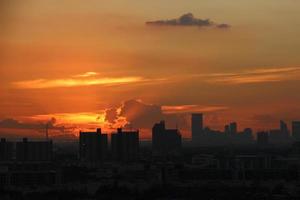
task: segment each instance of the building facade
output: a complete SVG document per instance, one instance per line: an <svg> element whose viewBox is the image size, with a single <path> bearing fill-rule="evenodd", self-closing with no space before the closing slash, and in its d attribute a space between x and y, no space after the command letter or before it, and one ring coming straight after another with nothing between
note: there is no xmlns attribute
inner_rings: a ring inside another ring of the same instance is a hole
<svg viewBox="0 0 300 200"><path fill-rule="evenodd" d="M116 133L112 133L111 138L111 149L112 159L115 161L124 162L128 162L137 161L139 156L139 131L124 131L120 128L118 128Z"/></svg>
<svg viewBox="0 0 300 200"><path fill-rule="evenodd" d="M13 159L13 143L11 142L6 141L6 139L5 138L1 138L0 145L0 161L9 161Z"/></svg>
<svg viewBox="0 0 300 200"><path fill-rule="evenodd" d="M80 132L79 143L79 157L81 162L92 163L100 163L106 160L108 151L108 143L107 134L102 134L101 129L97 129L96 132Z"/></svg>
<svg viewBox="0 0 300 200"><path fill-rule="evenodd" d="M202 134L203 136L203 128L204 130L203 123L203 114L201 113L193 113L191 119L191 124L192 140L193 142L197 142L197 141Z"/></svg>
<svg viewBox="0 0 300 200"><path fill-rule="evenodd" d="M300 121L293 121L292 124L292 135L295 140L300 141Z"/></svg>
<svg viewBox="0 0 300 200"><path fill-rule="evenodd" d="M157 123L153 126L152 131L152 150L154 155L165 155L169 154L178 153L181 149L182 140L180 132L176 129L166 129L164 120L159 123Z"/></svg>
<svg viewBox="0 0 300 200"><path fill-rule="evenodd" d="M23 137L23 141L19 142L16 143L16 159L17 161L28 162L32 161L41 162L48 162L52 160L52 152L53 146L52 141L28 141L28 139Z"/></svg>

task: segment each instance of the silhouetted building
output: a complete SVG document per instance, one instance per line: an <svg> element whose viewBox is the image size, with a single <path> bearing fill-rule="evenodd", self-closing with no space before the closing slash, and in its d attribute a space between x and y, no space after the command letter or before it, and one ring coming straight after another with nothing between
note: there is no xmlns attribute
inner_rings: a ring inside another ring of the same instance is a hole
<svg viewBox="0 0 300 200"><path fill-rule="evenodd" d="M291 154L293 154L297 156L299 156L300 154L300 141L297 141L292 144Z"/></svg>
<svg viewBox="0 0 300 200"><path fill-rule="evenodd" d="M276 129L270 130L269 138L269 142L273 144L286 144L290 142L289 139L289 131L285 122L281 121L280 122L280 129Z"/></svg>
<svg viewBox="0 0 300 200"><path fill-rule="evenodd" d="M237 134L233 136L234 141L238 144L252 144L253 142L253 138L252 129L250 128L245 128L243 132L237 133Z"/></svg>
<svg viewBox="0 0 300 200"><path fill-rule="evenodd" d="M289 131L287 125L284 121L281 120L280 123L280 129L281 133L286 137L289 137Z"/></svg>
<svg viewBox="0 0 300 200"><path fill-rule="evenodd" d="M282 142L283 142L283 141L285 138L281 131L282 130L277 129L273 129L269 131L269 142L273 144L278 144Z"/></svg>
<svg viewBox="0 0 300 200"><path fill-rule="evenodd" d="M224 129L224 133L227 135L230 135L230 129L229 125L225 125Z"/></svg>
<svg viewBox="0 0 300 200"><path fill-rule="evenodd" d="M235 122L233 122L229 124L229 127L230 135L236 135L237 133L237 123Z"/></svg>
<svg viewBox="0 0 300 200"><path fill-rule="evenodd" d="M22 142L17 142L16 145L16 160L19 161L26 161L24 162L33 161L37 161L41 162L50 161L52 160L52 141L28 141L27 137L26 139L25 137Z"/></svg>
<svg viewBox="0 0 300 200"><path fill-rule="evenodd" d="M258 132L257 135L257 145L261 147L267 146L269 143L269 136L268 132Z"/></svg>
<svg viewBox="0 0 300 200"><path fill-rule="evenodd" d="M139 131L123 131L120 127L118 130L117 128L117 133L112 133L111 138L111 148L112 156L113 160L117 161L126 162L134 161L138 160L139 152Z"/></svg>
<svg viewBox="0 0 300 200"><path fill-rule="evenodd" d="M208 127L205 127L204 129L204 133L200 140L198 141L197 145L200 146L215 146L224 145L228 143L228 135L227 135L222 132L217 130L213 130Z"/></svg>
<svg viewBox="0 0 300 200"><path fill-rule="evenodd" d="M104 161L106 157L107 153L108 145L107 134L102 133L100 128L95 131L97 132L80 132L79 145L79 153L80 161L90 163L100 163Z"/></svg>
<svg viewBox="0 0 300 200"><path fill-rule="evenodd" d="M224 133L229 136L233 136L237 134L238 130L237 132L237 124L238 123L234 122L229 123L231 124L225 125L224 129Z"/></svg>
<svg viewBox="0 0 300 200"><path fill-rule="evenodd" d="M5 138L1 138L0 147L0 161L8 161L12 160L13 156L13 143L11 142L7 142Z"/></svg>
<svg viewBox="0 0 300 200"><path fill-rule="evenodd" d="M195 138L196 139L196 141L198 136L203 134L203 114L201 113L195 113L193 114L192 115L191 121L192 131L192 139L194 142Z"/></svg>
<svg viewBox="0 0 300 200"><path fill-rule="evenodd" d="M245 128L243 132L244 135L248 137L252 138L253 134L253 132L251 128Z"/></svg>
<svg viewBox="0 0 300 200"><path fill-rule="evenodd" d="M157 123L153 126L152 131L152 150L155 155L165 155L169 154L178 153L181 149L181 135L177 129L166 129L164 120L159 123Z"/></svg>
<svg viewBox="0 0 300 200"><path fill-rule="evenodd" d="M298 141L300 141L300 121L293 121L292 124L292 134L293 138L297 140Z"/></svg>

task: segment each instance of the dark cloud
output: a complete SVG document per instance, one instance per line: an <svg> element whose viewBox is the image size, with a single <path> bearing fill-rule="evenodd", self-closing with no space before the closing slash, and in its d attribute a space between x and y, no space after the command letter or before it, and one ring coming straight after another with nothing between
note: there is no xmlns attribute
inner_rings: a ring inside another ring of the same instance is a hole
<svg viewBox="0 0 300 200"><path fill-rule="evenodd" d="M217 25L217 28L226 29L232 27L228 24L221 24Z"/></svg>
<svg viewBox="0 0 300 200"><path fill-rule="evenodd" d="M112 109L107 109L105 112L105 120L109 122L110 123L114 123L115 121L118 117L117 109L115 108L110 108Z"/></svg>
<svg viewBox="0 0 300 200"><path fill-rule="evenodd" d="M161 108L161 106L149 104L146 104L142 102L135 100L129 100L125 102L124 101L120 114L121 116L126 117L127 121L129 122L131 126L143 128L149 128L153 126L153 124L163 119L164 117Z"/></svg>
<svg viewBox="0 0 300 200"><path fill-rule="evenodd" d="M22 133L22 136L26 136L30 137L34 136L36 138L44 138L47 125L48 125L49 132L51 139L56 140L73 140L77 137L73 134L76 127L72 126L64 127L66 126L57 125L56 123L56 119L54 118L49 119L51 120L40 122L22 122L15 119L9 118L7 119L0 120L0 133L1 137L12 139L19 139L20 137L20 133Z"/></svg>
<svg viewBox="0 0 300 200"><path fill-rule="evenodd" d="M230 28L230 25L226 24L216 24L209 19L205 19L195 18L193 14L192 13L188 13L183 15L177 19L161 20L154 21L150 21L146 22L147 25L164 26L188 26L207 27L214 27L226 29L224 28Z"/></svg>
<svg viewBox="0 0 300 200"><path fill-rule="evenodd" d="M162 120L165 120L168 126L174 128L177 126L183 129L188 129L189 125L189 120L186 116L186 114L167 114L163 113L161 106L153 104L148 104L138 100L128 100L123 103L120 109L120 113L114 116L116 108L106 110L107 119L110 123L117 121L117 119L121 117L125 117L128 123L127 127L147 129L151 129L154 124Z"/></svg>
<svg viewBox="0 0 300 200"><path fill-rule="evenodd" d="M51 118L49 121L43 122L21 122L15 119L7 118L9 119L4 119L0 121L0 128L13 129L23 129L38 130L42 130L46 129L46 126L48 126L48 129L58 130L59 131L64 132L65 128L64 126L55 126L56 120L55 118Z"/></svg>

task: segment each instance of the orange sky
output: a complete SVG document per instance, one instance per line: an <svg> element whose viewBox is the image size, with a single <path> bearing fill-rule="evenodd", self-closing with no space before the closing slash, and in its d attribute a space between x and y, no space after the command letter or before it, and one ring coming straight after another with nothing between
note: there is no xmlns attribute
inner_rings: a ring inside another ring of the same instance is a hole
<svg viewBox="0 0 300 200"><path fill-rule="evenodd" d="M14 0L3 0L0 4L0 135L19 135L39 136L43 133L41 124L51 123L53 127L52 135L78 134L79 129L102 127L109 131L119 126L149 129L152 123L164 118L171 128L178 125L189 138L189 112L204 112L206 116L206 125L221 130L226 122L237 121L240 129L251 127L260 130L276 127L280 118L287 121L300 120L299 88L300 84L300 15L299 10L300 2L292 0L241 1L229 0L185 0L142 1L134 0L89 1L77 0L30 0L26 1ZM195 19L209 19L213 24L205 27L181 24L174 26L166 25L168 20L176 19L187 13L193 13ZM149 26L145 22L162 20L165 25ZM231 28L216 28L221 24L228 24ZM142 137L149 137L148 133L142 133Z"/></svg>

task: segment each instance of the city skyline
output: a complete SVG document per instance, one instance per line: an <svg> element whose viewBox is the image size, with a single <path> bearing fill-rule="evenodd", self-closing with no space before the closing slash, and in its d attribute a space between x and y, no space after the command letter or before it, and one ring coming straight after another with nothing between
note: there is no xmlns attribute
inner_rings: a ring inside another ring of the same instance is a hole
<svg viewBox="0 0 300 200"><path fill-rule="evenodd" d="M119 133L123 131L126 133L137 132L139 140L149 141L150 140L155 143L160 136L155 136L154 132L161 133L165 132L166 135L171 135L163 139L166 143L171 142L177 137L173 134L180 136L180 139L188 139L194 143L201 142L202 145L220 145L219 142L223 145L232 139L236 140L237 144L244 141L253 142L254 140L258 140L260 134L266 135L267 134L270 139L277 144L285 144L285 142L291 143L300 140L300 120L294 120L289 123L287 123L281 119L276 126L271 129L256 130L251 127L241 128L237 122L233 121L223 125L223 129L215 129L205 124L205 113L192 113L189 118L190 122L190 128L186 133L186 130L182 129L176 123L176 127L166 126L165 120L155 121L152 126L151 130L147 130L149 133L145 131L145 129L129 126L113 128L112 127L108 130L97 127L94 133L95 129L83 130L79 130L78 135L71 137L57 137L57 135L49 135L49 127L55 129L52 124L47 123L45 124L38 124L41 131L39 136L34 136L34 137L26 135L22 137L25 138L29 137L29 138L33 139L37 138L48 141L49 140L76 140L79 138L80 142L85 135L92 135L91 140L94 137L105 136L106 144L108 140L112 140ZM1 135L3 139L21 138L21 136L10 137L10 135ZM217 139L217 141L206 143L207 136L214 140ZM148 137L142 137L146 135L147 133Z"/></svg>
<svg viewBox="0 0 300 200"><path fill-rule="evenodd" d="M129 130L138 130L142 133L140 135L142 140L147 140L152 139L151 133L152 125L160 121L167 121L168 125L168 128L175 128L180 131L183 138L192 140L195 134L193 133L200 133L204 134L206 130L216 131L225 135L229 134L234 135L240 134L249 129L251 130L251 135L255 138L257 133L264 132L270 132L285 129L286 134L293 137L293 130L299 129L300 120L291 120L287 121L283 120L279 120L275 125L269 126L264 125L260 128L252 127L245 124L242 126L235 120L225 122L216 126L210 117L209 113L201 113L184 113L184 117L181 116L176 118L172 117L166 118L153 117L149 120L147 125L143 124L143 118L134 119L139 123L142 123L140 127L135 126L126 120L119 124L117 123L112 126L103 126L96 123L92 124L86 124L81 123L81 127L66 127L62 125L56 125L56 119L52 118L48 121L40 121L33 123L29 123L27 124L10 118L0 121L0 130L9 130L24 129L29 131L22 134L15 133L11 135L6 133L1 133L1 136L5 138L41 138L52 139L73 140L79 136L81 132L89 132L95 129L104 131L105 133L110 135L115 133L115 130L120 129ZM86 126L85 125L89 126L89 128L81 128ZM149 123L150 128L146 127ZM66 133L65 130L69 130ZM135 101L140 103L140 101ZM38 134L31 134L36 133Z"/></svg>
<svg viewBox="0 0 300 200"><path fill-rule="evenodd" d="M300 0L159 0L153 1L125 0L0 0L0 200L53 200L58 199L95 200L130 199L134 200L203 199L225 200L229 199L258 200L300 199L300 11Z"/></svg>
<svg viewBox="0 0 300 200"><path fill-rule="evenodd" d="M276 0L262 2L258 0L237 2L232 0L226 3L221 0L212 1L206 0L200 2L194 0L182 1L142 2L135 0L114 0L107 2L92 0L87 3L81 0L44 1L30 0L25 3L14 0L5 0L0 3L1 8L0 55L0 135L39 136L43 130L43 124L49 123L50 134L58 136L65 135L78 136L79 130L90 130L100 127L109 131L119 127L128 126L141 129L142 138L149 137L152 124L163 119L172 127L180 126L185 137L189 137L190 122L187 115L194 112L202 112L206 114L205 125L222 131L224 124L236 121L242 129L251 127L255 130L266 130L276 128L279 120L289 122L300 119L300 96L298 92L300 77L300 62L298 54L300 46L298 19L300 15L298 11L299 2L291 0L284 1Z"/></svg>

